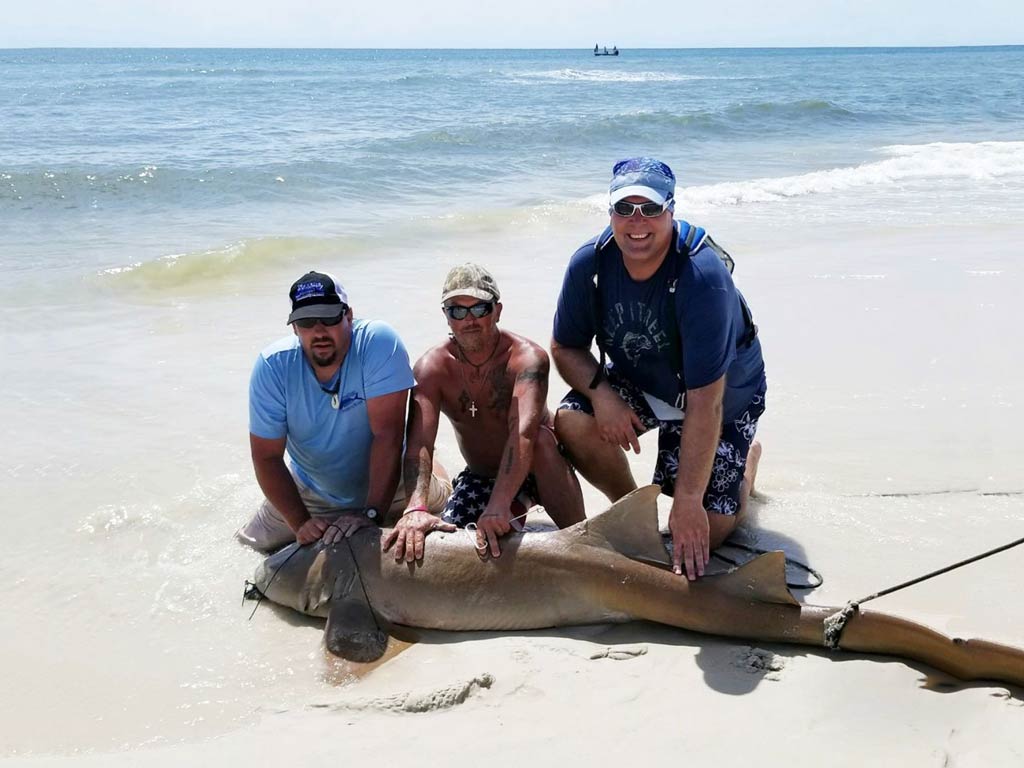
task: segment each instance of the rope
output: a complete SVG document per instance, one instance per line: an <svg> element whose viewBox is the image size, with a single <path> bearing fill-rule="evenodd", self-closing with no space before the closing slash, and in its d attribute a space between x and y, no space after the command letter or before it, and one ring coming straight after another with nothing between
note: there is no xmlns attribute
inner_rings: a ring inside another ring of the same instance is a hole
<svg viewBox="0 0 1024 768"><path fill-rule="evenodd" d="M1024 543L1024 537L1017 540L964 560L900 584L875 593L856 602L860 604L892 593L969 564L1014 547Z"/></svg>
<svg viewBox="0 0 1024 768"><path fill-rule="evenodd" d="M344 540L348 547L350 556L356 571L356 574L367 605L369 609L375 625L378 632L383 632L379 622L378 623L376 613L373 609L361 575L361 570L358 561L352 549L350 538L346 537Z"/></svg>
<svg viewBox="0 0 1024 768"><path fill-rule="evenodd" d="M246 599L256 599L256 604L248 620L251 621L269 589L271 585L279 573L292 557L305 546L313 545L317 543L312 541L310 545L301 545L295 548L276 569L261 592L256 584L246 579L244 583L243 600L243 604ZM325 531L334 528L340 531L340 528L336 524L332 522Z"/></svg>
<svg viewBox="0 0 1024 768"><path fill-rule="evenodd" d="M820 572L808 565L792 558L787 555L785 559L786 565L801 569L811 577L810 582L806 584L786 582L786 586L791 589L809 590L819 588L823 583L823 577ZM731 542L726 542L723 546L758 555L766 554L770 551L743 544ZM719 551L714 551L711 556L735 567L739 567L741 563L723 554Z"/></svg>
<svg viewBox="0 0 1024 768"><path fill-rule="evenodd" d="M277 568L272 575L265 586L264 591L260 591L256 584L247 580L245 582L243 596L243 605L246 599L255 599L256 603L250 615L248 620L251 621L269 589L278 574L284 566L302 547L302 544L293 550Z"/></svg>
<svg viewBox="0 0 1024 768"><path fill-rule="evenodd" d="M477 544L477 538L476 533L478 529L476 522L469 522L462 530L470 539L475 549L479 552L483 552L488 549L488 545L484 544L482 547ZM520 515L511 518L509 522L511 523L521 519L525 519L529 513L529 509L528 511Z"/></svg>
<svg viewBox="0 0 1024 768"><path fill-rule="evenodd" d="M859 600L849 601L844 608L831 615L825 619L824 640L825 646L834 649L839 648L839 641L847 623L852 616L859 611L860 605L876 598L888 595L964 566L1020 545L1024 542L1024 536L1012 542L1008 543L902 583L879 591Z"/></svg>

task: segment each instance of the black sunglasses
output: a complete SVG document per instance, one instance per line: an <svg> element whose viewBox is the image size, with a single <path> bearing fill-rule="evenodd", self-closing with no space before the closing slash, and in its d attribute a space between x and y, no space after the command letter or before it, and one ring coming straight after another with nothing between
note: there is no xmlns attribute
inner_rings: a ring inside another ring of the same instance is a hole
<svg viewBox="0 0 1024 768"><path fill-rule="evenodd" d="M326 327L336 326L343 321L348 310L347 305L342 305L343 308L341 313L335 317L329 318L322 318L318 317L310 318L306 318L295 320L294 323L301 328L306 329L313 329L318 323L322 324Z"/></svg>
<svg viewBox="0 0 1024 768"><path fill-rule="evenodd" d="M611 206L611 210L616 214L623 217L632 217L638 210L642 217L649 218L655 217L660 215L668 208L671 203L671 198L663 203L649 202L638 204L625 201L620 201L615 203Z"/></svg>
<svg viewBox="0 0 1024 768"><path fill-rule="evenodd" d="M443 308L448 317L453 320L463 320L470 312L474 318L481 318L491 314L494 308L493 302L486 302L482 301L468 307L459 305L448 305Z"/></svg>

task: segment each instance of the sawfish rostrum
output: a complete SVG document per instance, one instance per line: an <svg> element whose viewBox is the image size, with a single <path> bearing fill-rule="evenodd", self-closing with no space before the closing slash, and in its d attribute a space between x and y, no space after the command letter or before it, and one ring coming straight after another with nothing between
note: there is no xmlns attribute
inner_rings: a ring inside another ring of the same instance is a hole
<svg viewBox="0 0 1024 768"><path fill-rule="evenodd" d="M528 630L572 625L647 620L709 634L769 642L782 642L898 656L923 662L963 680L983 679L1024 685L1024 650L987 641L950 638L917 623L874 611L849 611L841 632L834 631L839 609L798 604L785 585L785 556L780 552L766 553L734 571L690 582L672 573L658 527L655 485L630 493L603 513L562 531L514 534L503 540L502 557L481 562L471 538L461 533L431 533L423 562L398 562L380 550L380 529L365 529L335 546L290 546L267 558L256 571L255 591L275 602L313 616L327 617L325 639L329 651L355 661L370 661L383 654L391 624L445 630Z"/></svg>

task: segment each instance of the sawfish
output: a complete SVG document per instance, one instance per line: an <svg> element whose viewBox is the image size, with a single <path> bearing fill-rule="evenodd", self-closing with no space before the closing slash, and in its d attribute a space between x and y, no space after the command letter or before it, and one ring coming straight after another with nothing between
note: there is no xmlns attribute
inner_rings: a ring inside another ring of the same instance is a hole
<svg viewBox="0 0 1024 768"><path fill-rule="evenodd" d="M836 648L861 653L897 656L924 663L962 680L987 680L1024 685L1024 650L986 640L951 638L918 623L881 612L800 604L786 586L784 552L768 552L727 573L707 576L693 582L673 573L657 522L657 486L647 486L624 497L603 512L562 531L517 533L504 538L501 558L481 560L472 538L463 532L430 534L423 561L399 562L381 550L381 529L368 527L334 545L291 545L272 555L258 567L249 597L262 597L312 616L326 617L325 642L330 652L356 662L380 658L396 625L441 630L531 630L564 626L645 620L729 638Z"/></svg>

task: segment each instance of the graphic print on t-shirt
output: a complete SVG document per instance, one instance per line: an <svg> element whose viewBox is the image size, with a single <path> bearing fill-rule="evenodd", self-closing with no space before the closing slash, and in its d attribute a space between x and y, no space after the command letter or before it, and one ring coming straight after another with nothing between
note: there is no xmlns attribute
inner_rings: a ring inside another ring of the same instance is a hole
<svg viewBox="0 0 1024 768"><path fill-rule="evenodd" d="M636 365L644 355L658 355L670 346L669 334L661 326L658 315L644 302L632 301L614 303L605 314L603 330L606 338L611 340L610 347L619 349L632 364Z"/></svg>

